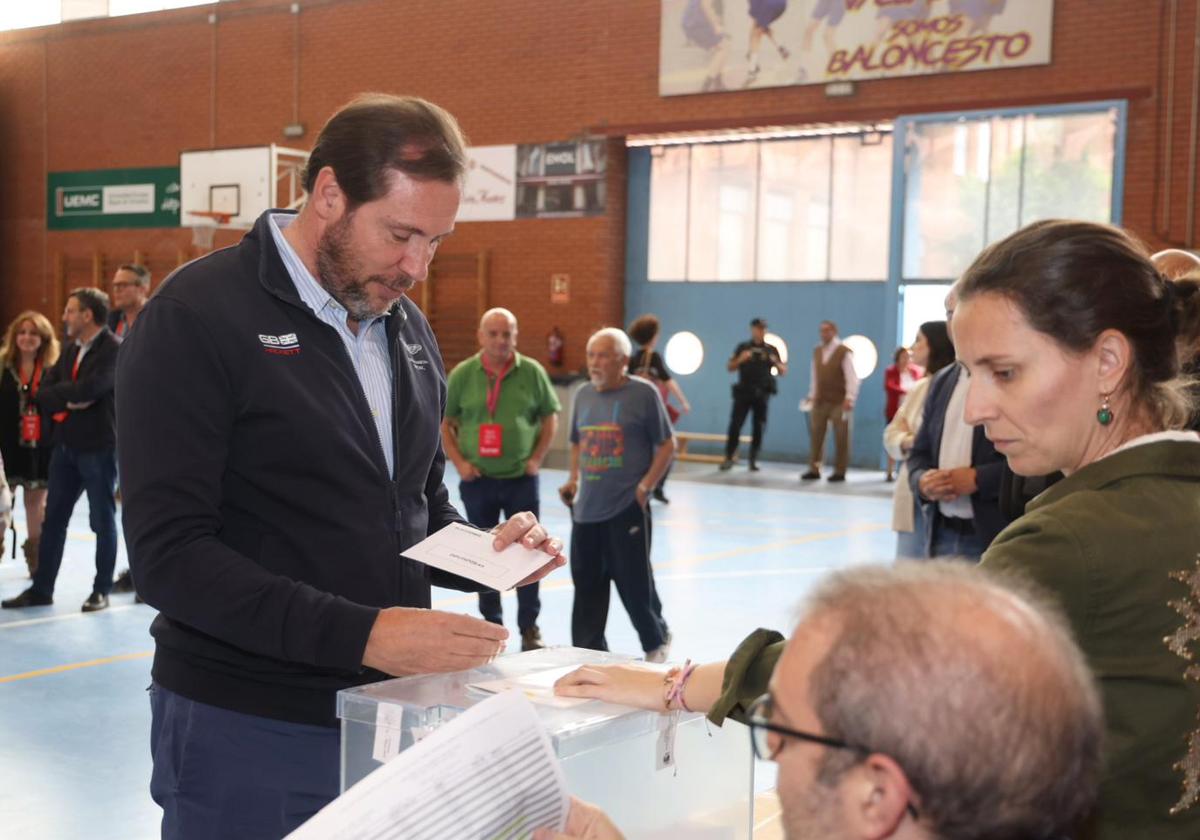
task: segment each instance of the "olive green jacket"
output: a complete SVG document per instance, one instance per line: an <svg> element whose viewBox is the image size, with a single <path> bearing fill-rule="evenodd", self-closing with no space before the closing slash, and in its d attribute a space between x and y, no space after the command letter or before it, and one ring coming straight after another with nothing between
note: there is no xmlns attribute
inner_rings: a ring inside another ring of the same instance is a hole
<svg viewBox="0 0 1200 840"><path fill-rule="evenodd" d="M1099 682L1107 720L1106 767L1096 814L1082 838L1092 840L1196 840L1200 837L1200 657L1200 601L1200 442L1158 441L1115 453L1084 468L1046 490L1029 504L1025 515L1003 530L983 556L983 566L1028 576L1057 597Z"/></svg>

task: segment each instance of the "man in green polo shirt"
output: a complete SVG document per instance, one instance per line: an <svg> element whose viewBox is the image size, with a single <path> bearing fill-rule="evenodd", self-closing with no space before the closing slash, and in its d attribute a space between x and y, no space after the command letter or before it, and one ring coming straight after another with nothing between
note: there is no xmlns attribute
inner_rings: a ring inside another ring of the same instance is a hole
<svg viewBox="0 0 1200 840"><path fill-rule="evenodd" d="M493 308L482 316L478 333L481 352L457 365L448 377L447 401L442 428L444 450L460 474L460 493L468 519L473 525L489 528L522 510L540 514L538 472L557 428L557 416L562 407L541 364L516 352L518 329L516 317L507 309ZM524 651L543 647L537 623L540 608L537 583L517 589L518 623ZM479 606L484 619L503 625L500 594L494 590L480 593Z"/></svg>

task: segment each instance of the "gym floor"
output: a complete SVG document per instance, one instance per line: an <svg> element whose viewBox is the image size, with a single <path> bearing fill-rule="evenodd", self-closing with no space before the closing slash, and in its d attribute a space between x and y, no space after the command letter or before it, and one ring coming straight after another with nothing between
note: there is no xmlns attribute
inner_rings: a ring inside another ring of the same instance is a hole
<svg viewBox="0 0 1200 840"><path fill-rule="evenodd" d="M146 696L153 645L147 631L155 610L133 602L133 595L114 595L109 610L85 615L78 609L91 590L94 540L88 528L86 499L81 499L73 518L53 607L0 611L0 825L4 836L50 840L126 840L157 837L160 812L149 796L149 704ZM725 474L708 465L677 464L666 489L670 505L654 504L654 567L665 615L673 631L672 661L724 659L747 633L759 626L788 630L798 598L825 572L855 564L892 561L895 541L891 529L891 486L880 472L852 471L845 485L800 484L796 465L769 464L753 475L741 465ZM568 645L572 591L569 573L564 569L542 583L540 627L547 645ZM566 476L559 470L542 471L542 517L552 533L568 539L571 523L555 492ZM613 650L641 654L636 635L616 597L612 600L608 637ZM6 548L0 567L0 598L12 597L28 585L24 563ZM434 608L474 614L475 596L435 589ZM758 837L779 836L772 802L764 800L757 811ZM519 650L513 594L504 598L506 618ZM18 542L24 539L24 512L17 503ZM760 787L770 784L770 768L760 768ZM453 499L458 500L453 468L447 477ZM128 566L122 541L117 569Z"/></svg>

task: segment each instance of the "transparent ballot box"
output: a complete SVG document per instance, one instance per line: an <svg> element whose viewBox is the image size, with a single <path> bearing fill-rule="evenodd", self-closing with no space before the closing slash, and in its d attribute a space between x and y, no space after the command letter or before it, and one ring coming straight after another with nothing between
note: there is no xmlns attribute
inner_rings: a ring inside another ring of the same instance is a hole
<svg viewBox="0 0 1200 840"><path fill-rule="evenodd" d="M568 706L554 705L553 699L531 697L559 758L571 794L604 808L628 837L712 840L751 840L753 814L753 759L747 727L730 720L719 728L697 714L679 714L674 735L673 764L661 766L668 739L664 732L672 716L594 701ZM579 665L629 663L632 658L574 648L552 648L500 657L490 665L469 671L395 679L339 692L338 713L341 723L341 785L343 791L446 721L491 695L476 685L514 679L522 685L546 685L562 671Z"/></svg>

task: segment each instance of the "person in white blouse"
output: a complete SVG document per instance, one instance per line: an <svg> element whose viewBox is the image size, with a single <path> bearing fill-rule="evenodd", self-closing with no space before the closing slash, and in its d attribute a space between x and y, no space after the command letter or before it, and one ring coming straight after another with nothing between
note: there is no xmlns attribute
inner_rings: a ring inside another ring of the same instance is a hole
<svg viewBox="0 0 1200 840"><path fill-rule="evenodd" d="M898 479L894 490L892 527L897 533L896 559L922 558L924 529L920 507L915 504L908 480L906 460L920 427L928 388L933 376L941 369L954 362L954 349L949 337L945 321L930 321L921 325L911 349L912 362L925 369L925 376L915 384L901 403L899 409L884 431L883 440L888 455L900 463Z"/></svg>

